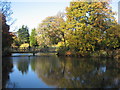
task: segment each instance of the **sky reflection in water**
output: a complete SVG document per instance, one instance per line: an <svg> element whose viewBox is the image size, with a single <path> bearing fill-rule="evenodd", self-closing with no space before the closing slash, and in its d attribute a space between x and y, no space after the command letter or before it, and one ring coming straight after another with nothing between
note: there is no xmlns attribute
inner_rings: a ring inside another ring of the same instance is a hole
<svg viewBox="0 0 120 90"><path fill-rule="evenodd" d="M44 56L36 57L30 56L32 57L10 57L9 60L12 61L13 65L12 71L9 75L10 77L6 85L7 88L54 88L58 87L67 88L76 88L74 87L83 88L92 88L96 87L113 88L120 88L120 63L118 63L114 60L108 59L98 59L88 58L90 59L84 58L78 58L64 57L48 56Z"/></svg>

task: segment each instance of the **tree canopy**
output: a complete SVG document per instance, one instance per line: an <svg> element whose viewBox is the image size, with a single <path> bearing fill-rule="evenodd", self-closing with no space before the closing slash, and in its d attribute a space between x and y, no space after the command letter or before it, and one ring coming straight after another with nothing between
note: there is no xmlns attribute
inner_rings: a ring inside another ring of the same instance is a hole
<svg viewBox="0 0 120 90"><path fill-rule="evenodd" d="M7 2L3 1L4 2L0 1L0 11L4 16L5 18L6 16L6 21L9 21L13 18L11 16L13 13L11 9L11 2Z"/></svg>
<svg viewBox="0 0 120 90"><path fill-rule="evenodd" d="M10 26L7 24L7 21L9 21L11 17L12 11L11 11L11 3L10 2L2 2L0 1L0 17L1 17L1 22L2 22L2 25L1 28L2 28L2 50L3 50L2 52L3 54L2 55L5 55L5 53L7 53L8 51L5 50L7 48L10 47L13 41L13 39L12 39L12 34L9 32ZM8 43L8 42L10 42ZM5 50L5 51L4 50Z"/></svg>
<svg viewBox="0 0 120 90"><path fill-rule="evenodd" d="M30 37L30 45L33 46L37 46L38 44L37 43L36 34L37 36L36 29L32 29L32 31Z"/></svg>
<svg viewBox="0 0 120 90"><path fill-rule="evenodd" d="M30 36L28 31L29 31L27 26L25 26L23 25L18 31L18 37L22 45L24 43L29 43L29 36Z"/></svg>
<svg viewBox="0 0 120 90"><path fill-rule="evenodd" d="M60 24L65 21L63 19L62 17L54 16L50 16L52 17L48 17L44 20L42 22L39 26L37 30L38 35L38 39L37 37L38 40L36 41L38 41L39 45L42 44L48 45L52 44L56 44L62 40L60 28Z"/></svg>
<svg viewBox="0 0 120 90"><path fill-rule="evenodd" d="M111 7L109 6L109 2L107 0L103 2L85 2L85 0L81 0L83 1L75 2L70 2L70 6L66 8L66 12L67 18L66 22L61 26L64 32L65 32L65 36L70 48L81 53L87 53L89 50L89 52L106 48L106 37L105 39L106 34L106 30L110 28L111 26L116 24L115 18L114 17L115 13L113 12L112 11Z"/></svg>

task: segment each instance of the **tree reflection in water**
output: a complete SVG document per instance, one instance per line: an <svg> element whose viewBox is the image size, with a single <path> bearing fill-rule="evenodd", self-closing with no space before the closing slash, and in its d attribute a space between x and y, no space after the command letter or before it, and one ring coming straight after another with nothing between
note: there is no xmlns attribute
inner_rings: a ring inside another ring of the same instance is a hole
<svg viewBox="0 0 120 90"><path fill-rule="evenodd" d="M2 88L6 88L7 83L9 80L9 73L12 72L13 64L11 59L9 58L4 58L6 57L2 58Z"/></svg>
<svg viewBox="0 0 120 90"><path fill-rule="evenodd" d="M29 61L24 59L25 60L19 60L17 64L17 66L18 70L22 72L22 74L27 74L29 65Z"/></svg>
<svg viewBox="0 0 120 90"><path fill-rule="evenodd" d="M33 69L44 82L49 85L54 85L58 87L69 88L89 88L93 88L98 87L96 88L106 87L104 88L111 87L116 87L116 88L120 87L120 68L118 67L118 63L115 62L115 59L113 63L113 60L94 59L90 59L80 58L81 59L75 58L69 58L71 57L65 58L47 57L43 57L39 58L36 58L36 60L32 61L31 65Z"/></svg>
<svg viewBox="0 0 120 90"><path fill-rule="evenodd" d="M25 57L16 57L11 60L10 58L6 59L4 59L3 64L3 86L4 88L7 82L8 84L9 79L8 74L12 71L13 65L15 66L14 69L17 72L10 74L13 75L13 76L11 80L14 80L10 82L15 82L16 85L16 87L24 87L27 85L28 88L30 84L31 86L31 81L32 82L36 84L32 84L32 87L40 87L39 84L41 85L41 83L46 86L50 86L64 88L106 88L110 87L115 88L120 88L120 62L119 60L94 58L81 58L65 57L47 56L41 56L39 57L29 57L31 58ZM28 80L28 82L24 83L24 79ZM37 78L35 77L36 73L38 77ZM21 80L17 79L18 76ZM22 75L20 74L18 73L22 73ZM31 66L31 68L28 67ZM38 78L39 76L40 80ZM18 84L17 84L16 82L18 82ZM17 71L19 70L20 72ZM45 84L42 83L44 82ZM15 85L11 86L12 87ZM12 61L13 59L13 63ZM16 67L17 65L17 69Z"/></svg>

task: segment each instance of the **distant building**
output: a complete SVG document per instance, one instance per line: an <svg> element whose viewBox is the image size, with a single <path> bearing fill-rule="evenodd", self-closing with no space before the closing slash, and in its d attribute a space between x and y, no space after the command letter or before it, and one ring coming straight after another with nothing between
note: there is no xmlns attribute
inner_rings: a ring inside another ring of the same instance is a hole
<svg viewBox="0 0 120 90"><path fill-rule="evenodd" d="M118 3L118 22L120 25L120 0Z"/></svg>

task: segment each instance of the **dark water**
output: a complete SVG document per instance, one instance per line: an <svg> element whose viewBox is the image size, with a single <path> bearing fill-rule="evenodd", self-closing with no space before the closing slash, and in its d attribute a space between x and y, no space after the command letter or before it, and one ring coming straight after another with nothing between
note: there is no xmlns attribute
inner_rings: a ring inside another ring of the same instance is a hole
<svg viewBox="0 0 120 90"><path fill-rule="evenodd" d="M107 88L120 88L120 60L105 59L91 58L78 58L66 57L46 56L32 57L34 56L28 57L23 56L21 57L9 57L3 58L4 64L3 68L4 73L3 80L4 84L3 86L7 88L58 88L56 87L63 88ZM9 69L5 69L6 65Z"/></svg>

